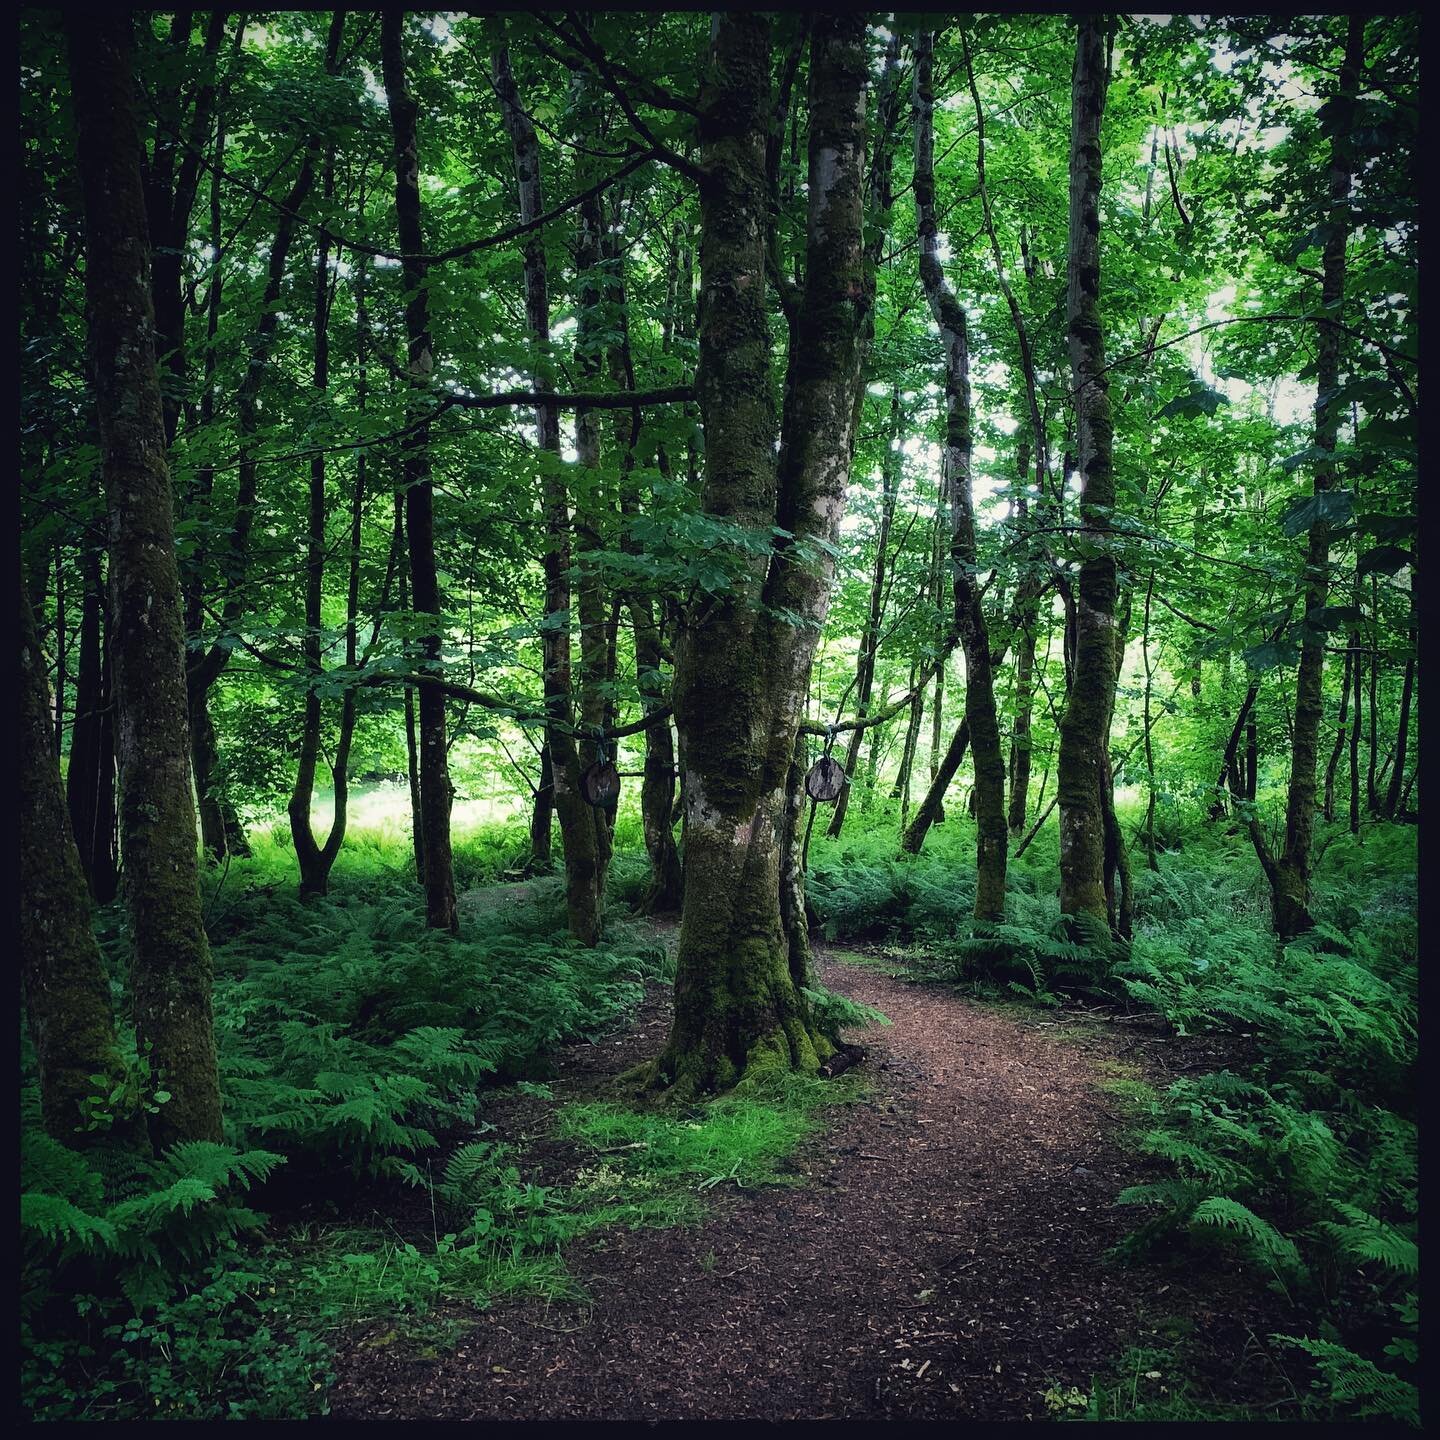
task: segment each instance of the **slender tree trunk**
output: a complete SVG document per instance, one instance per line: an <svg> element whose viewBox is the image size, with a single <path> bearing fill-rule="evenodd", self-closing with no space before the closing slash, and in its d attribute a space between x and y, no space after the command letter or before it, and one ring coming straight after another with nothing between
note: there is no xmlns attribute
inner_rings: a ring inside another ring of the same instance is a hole
<svg viewBox="0 0 1440 1440"><path fill-rule="evenodd" d="M549 743L543 743L541 750L541 765L539 782L535 796L530 827L531 854L528 869L531 874L547 874L552 867L552 823L554 811L554 774Z"/></svg>
<svg viewBox="0 0 1440 1440"><path fill-rule="evenodd" d="M1058 792L1060 811L1060 910L1066 916L1088 915L1113 924L1107 899L1106 806L1102 788L1108 779L1106 741L1115 686L1117 576L1115 559L1109 548L1110 512L1115 502L1110 403L1100 308L1099 205L1101 182L1100 130L1106 95L1102 17L1089 13L1080 18L1073 77L1070 167L1069 271L1067 299L1069 350L1075 389L1077 471L1080 475L1080 531L1090 552L1081 564L1076 589L1073 678L1060 726Z"/></svg>
<svg viewBox="0 0 1440 1440"><path fill-rule="evenodd" d="M977 840L975 919L986 922L1003 919L1008 838L1004 799L1005 767L996 707L987 623L980 599L975 521L971 482L972 445L967 318L945 279L940 260L935 210L934 157L933 32L923 32L917 45L914 90L916 137L915 192L920 243L920 272L930 310L940 330L946 353L946 433L942 458L943 479L950 501L951 539L950 553L956 623L966 658L966 714L974 763Z"/></svg>
<svg viewBox="0 0 1440 1440"><path fill-rule="evenodd" d="M864 310L874 301L862 256L862 175L868 62L863 16L816 16L811 50L809 183L804 290L793 312L781 444L776 457L765 283L766 136L769 119L770 31L766 16L727 11L716 18L700 107L701 280L699 395L706 433L703 510L773 534L776 526L801 543L822 541L814 567L794 563L783 540L773 556L756 555L701 630L688 626L678 639L674 688L676 721L685 742L687 816L684 893L673 1028L652 1080L684 1097L757 1081L769 1072L817 1069L833 1044L810 1013L794 944L803 926L786 926L781 907L782 857L796 738L818 632L828 609L833 547L843 511L863 361Z"/></svg>
<svg viewBox="0 0 1440 1440"><path fill-rule="evenodd" d="M101 552L92 546L81 554L84 591L80 635L79 667L66 789L69 818L80 861L92 897L97 904L108 904L116 897L117 879L115 843L113 722L109 672L103 635L104 587Z"/></svg>
<svg viewBox="0 0 1440 1440"><path fill-rule="evenodd" d="M21 969L28 1026L38 1063L42 1115L46 1131L58 1141L77 1148L96 1135L82 1129L84 1099L102 1089L90 1076L118 1078L122 1067L116 1041L109 982L92 930L85 878L74 841L51 742L51 718L45 660L36 635L34 618L23 583L20 588L21 621L20 672L20 809L19 820Z"/></svg>
<svg viewBox="0 0 1440 1440"><path fill-rule="evenodd" d="M407 532L410 550L410 574L414 611L430 619L430 630L420 638L426 669L438 675L442 670L442 610L436 559L433 486L430 472L428 423L417 423L425 412L434 358L429 330L428 281L425 261L415 258L424 252L417 138L418 104L408 89L403 48L404 13L386 10L381 18L382 66L394 140L397 227L401 246L408 257L402 263L410 382L414 400L408 417L413 427L402 442ZM420 811L424 840L424 882L427 900L427 924L432 928L459 933L450 836L450 812L454 793L449 774L444 692L436 685L424 685L419 695Z"/></svg>
<svg viewBox="0 0 1440 1440"><path fill-rule="evenodd" d="M57 540L54 550L55 576L56 643L55 686L53 713L51 719L53 730L53 753L57 757L64 753L64 735L65 687L67 676L67 626L65 570L61 543Z"/></svg>
<svg viewBox="0 0 1440 1440"><path fill-rule="evenodd" d="M945 793L963 761L969 742L969 717L962 719L956 731L926 795L902 837L901 848L905 853L918 854L929 828L934 823Z"/></svg>
<svg viewBox="0 0 1440 1440"><path fill-rule="evenodd" d="M323 449L311 456L305 582L305 633L302 646L308 681L297 772L287 810L300 873L299 888L301 899L326 895L331 868L342 844L347 821L348 776L340 752L347 761L354 716L353 691L347 693L345 705L351 723L343 726L333 774L334 803L331 826L324 845L317 843L312 830L313 791L321 741L322 705L317 686L324 673L321 632L326 542L326 457ZM329 232L322 231L317 249L313 305L314 349L312 381L317 397L324 399L329 388L329 320L331 300ZM351 571L355 572L360 512L363 507L363 460L352 500ZM322 195L327 211L334 195L334 146L328 147L322 168ZM353 667L356 594L353 585L348 588L347 663ZM343 37L344 11L337 11L332 19L330 49L337 49Z"/></svg>
<svg viewBox="0 0 1440 1440"><path fill-rule="evenodd" d="M1034 667L1037 639L1038 601L1021 608L1016 664L1016 714L1012 731L1009 776L1010 782L1008 824L1011 837L1017 840L1024 831L1027 809L1031 762L1031 729L1034 695ZM1028 484L1031 449L1029 441L1022 439L1018 447L1017 470L1022 485ZM1017 503L1017 510L1022 529L1028 522L1029 510L1028 501L1022 493Z"/></svg>
<svg viewBox="0 0 1440 1440"><path fill-rule="evenodd" d="M260 465L252 450L261 425L260 391L277 343L281 294L300 212L312 189L321 140L317 129L306 142L297 176L281 205L269 256L259 319L249 347L246 367L236 399L235 412L240 454L234 517L222 566L225 578L220 614L220 638L186 668L195 748L193 760L205 847L214 856L250 853L236 812L225 794L214 794L218 764L218 743L209 710L210 693L228 664L232 648L223 640L235 632L251 608L245 587L259 488ZM337 29L333 22L325 57L327 75L337 74L339 59ZM202 594L197 592L187 609L198 624Z"/></svg>
<svg viewBox="0 0 1440 1440"><path fill-rule="evenodd" d="M603 882L594 815L580 792L581 762L575 738L571 676L570 591L571 531L566 483L559 464L560 446L558 411L551 405L536 406L537 447L551 457L543 470L541 484L547 536L544 559L546 624L543 633L544 691L548 718L547 741L552 769L554 806L559 818L564 852L568 932L589 946L597 943L603 929ZM491 66L513 148L522 223L529 223L545 212L538 143L534 128L518 97L504 41L494 47ZM527 239L525 250L526 315L536 355L532 371L539 388L550 388L548 281L542 231L534 231Z"/></svg>
<svg viewBox="0 0 1440 1440"><path fill-rule="evenodd" d="M876 657L885 593L886 558L898 490L898 443L900 423L900 391L894 386L891 398L890 439L882 466L882 506L868 612L861 638L856 681L856 716L863 719L868 713L873 690ZM850 733L844 763L847 780L838 798L826 833L833 838L840 836L848 808L864 731L857 729Z"/></svg>
<svg viewBox="0 0 1440 1440"><path fill-rule="evenodd" d="M1414 654L1407 659L1403 677L1400 708L1398 716L1393 768L1381 812L1384 819L1394 821L1398 811L1406 766L1408 738L1416 669ZM1411 610L1412 632L1416 621L1414 579L1412 575L1411 586Z"/></svg>
<svg viewBox="0 0 1440 1440"><path fill-rule="evenodd" d="M928 776L930 785L934 785L941 761L941 745L943 734L943 713L946 666L942 663L937 669L935 680L935 693L932 715L932 722L928 763ZM945 816L942 797L933 820L934 824L944 824Z"/></svg>
<svg viewBox="0 0 1440 1440"><path fill-rule="evenodd" d="M1353 639L1346 651L1341 689L1341 701L1336 739L1325 771L1323 813L1327 821L1334 820L1334 787L1340 758L1346 742L1350 686L1355 646Z"/></svg>
<svg viewBox="0 0 1440 1440"><path fill-rule="evenodd" d="M1155 578L1153 571L1148 580L1142 626L1142 654L1145 679L1143 700L1144 748L1147 773L1147 807L1144 833L1147 868L1153 872L1159 871L1155 848L1156 780L1153 746L1151 735L1151 716L1153 673L1149 649L1150 622Z"/></svg>
<svg viewBox="0 0 1440 1440"><path fill-rule="evenodd" d="M112 617L126 907L129 917L137 1042L150 1053L158 1078L172 1096L150 1125L157 1147L181 1140L223 1138L211 1005L212 967L201 911L186 728L185 643L149 281L149 252L134 94L130 15L117 11L66 17L86 224L86 297L92 379L97 404L111 532Z"/></svg>
<svg viewBox="0 0 1440 1440"><path fill-rule="evenodd" d="M1373 817L1381 813L1377 781L1378 726L1377 709L1377 691L1380 662L1380 623L1378 590L1379 576L1371 573L1371 627L1372 631L1368 669L1368 720L1369 742L1366 792L1368 811Z"/></svg>
<svg viewBox="0 0 1440 1440"><path fill-rule="evenodd" d="M1274 929L1283 940L1312 928L1309 894L1319 732L1323 716L1324 633L1307 628L1303 634L1297 678L1284 845L1279 858L1272 856L1256 818L1250 820L1251 840L1271 888ZM1363 56L1364 16L1350 15L1333 121L1330 169L1330 208L1322 265L1322 304L1327 315L1339 313L1344 301L1347 239L1350 227L1348 204L1351 188L1351 122ZM1314 491L1317 496L1333 490L1336 479L1335 451L1343 406L1338 398L1343 332L1327 319L1317 326L1317 393L1313 446L1325 456L1314 464ZM1312 614L1327 603L1330 525L1321 519L1310 528L1306 552L1305 614Z"/></svg>
<svg viewBox="0 0 1440 1440"><path fill-rule="evenodd" d="M610 752L596 737L604 730L607 714L606 683L608 663L607 625L608 603L596 555L605 548L609 496L602 475L602 431L599 413L583 406L575 411L576 460L590 474L577 485L575 538L580 661L578 708L581 731L578 743L578 763L582 773ZM593 390L603 368L604 350L601 309L603 208L599 196L592 196L578 207L578 231L575 255L579 289L579 316L576 328L576 367L582 387ZM593 885L601 906L612 850L610 812L588 806L578 813L580 822L592 827L595 871ZM581 116L597 117L585 81L576 77L576 107ZM538 178L538 146L535 152Z"/></svg>
<svg viewBox="0 0 1440 1440"><path fill-rule="evenodd" d="M905 824L904 816L908 811L908 796L913 766L922 726L924 691L915 687L916 666L912 660L909 688L915 692L909 706L900 764L892 791L892 799L902 799L902 831Z"/></svg>

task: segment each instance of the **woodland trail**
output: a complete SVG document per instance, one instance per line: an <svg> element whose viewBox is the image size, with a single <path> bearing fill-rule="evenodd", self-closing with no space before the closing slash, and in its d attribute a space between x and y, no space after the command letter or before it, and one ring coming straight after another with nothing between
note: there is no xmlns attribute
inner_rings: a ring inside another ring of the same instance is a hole
<svg viewBox="0 0 1440 1440"><path fill-rule="evenodd" d="M1113 1204L1119 1190L1146 1177L1144 1162L1117 1146L1118 1104L1099 1087L1116 1057L1157 1079L1195 1042L1165 1043L1124 1026L1071 1028L971 1002L939 987L910 985L835 951L819 956L827 985L886 1012L893 1024L864 1031L870 1089L792 1157L799 1187L715 1192L712 1218L695 1228L606 1232L603 1249L578 1242L567 1255L590 1300L585 1305L503 1302L483 1314L448 1354L416 1359L357 1335L341 1354L331 1416L338 1419L981 1419L1048 1419L1044 1395L1052 1385L1087 1387L1127 1345L1152 1336L1164 1317L1180 1316L1205 1342L1195 1364L1234 1381L1248 1332L1240 1297L1221 1298L1229 1278L1106 1263L1102 1253L1133 1226L1137 1213ZM595 1082L658 1050L669 1016L661 990L625 1035L561 1052L556 1100L593 1093ZM524 1099L496 1119L503 1135L522 1131L549 1184L572 1172L582 1156L544 1135L551 1104Z"/></svg>

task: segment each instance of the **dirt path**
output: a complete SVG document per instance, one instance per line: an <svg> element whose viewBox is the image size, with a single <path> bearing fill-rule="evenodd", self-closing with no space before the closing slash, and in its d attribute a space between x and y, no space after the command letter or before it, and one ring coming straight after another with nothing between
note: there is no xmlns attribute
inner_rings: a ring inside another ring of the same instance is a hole
<svg viewBox="0 0 1440 1440"><path fill-rule="evenodd" d="M1115 1145L1116 1106L1099 1087L1105 1056L1142 1060L1147 1043L1124 1026L1076 1040L1038 1018L1014 1018L933 987L914 986L831 955L821 959L827 985L888 1013L893 1025L865 1032L871 1092L795 1157L804 1186L719 1196L714 1217L699 1228L610 1233L601 1249L577 1246L570 1264L592 1298L586 1309L529 1302L498 1305L440 1358L423 1360L357 1344L342 1356L332 1412L336 1418L527 1419L1046 1419L1045 1392L1053 1383L1082 1389L1161 1314L1181 1314L1234 1357L1245 1345L1241 1307L1217 1301L1211 1274L1207 1299L1188 1293L1184 1277L1156 1269L1106 1265L1100 1257L1135 1221L1113 1198L1145 1175L1141 1163ZM556 1098L570 1098L660 1047L667 1016L653 999L630 1032L603 1045L571 1048L561 1059ZM505 1128L531 1126L544 1156L545 1103L531 1101L507 1116ZM565 1167L563 1148L550 1141L550 1164Z"/></svg>

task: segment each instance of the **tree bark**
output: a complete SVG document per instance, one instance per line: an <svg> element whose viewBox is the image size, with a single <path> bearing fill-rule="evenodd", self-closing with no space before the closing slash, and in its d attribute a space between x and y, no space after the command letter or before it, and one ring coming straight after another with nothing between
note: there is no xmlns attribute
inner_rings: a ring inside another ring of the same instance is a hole
<svg viewBox="0 0 1440 1440"><path fill-rule="evenodd" d="M114 740L110 669L104 637L104 587L101 550L91 547L82 552L81 564L84 581L78 673L66 790L70 824L90 893L96 904L107 905L116 897L118 876L115 846Z"/></svg>
<svg viewBox="0 0 1440 1440"><path fill-rule="evenodd" d="M239 820L227 796L213 794L219 747L209 710L210 693L228 664L232 649L221 641L239 626L250 606L244 589L259 491L259 465L252 448L260 427L260 390L277 342L281 293L300 211L312 189L321 138L317 130L307 139L296 178L279 207L279 216L270 250L260 316L250 342L246 368L236 399L236 427L240 450L235 508L222 567L225 577L220 619L221 637L186 668L196 748L193 758L206 849L218 859L226 853L249 854ZM334 75L338 68L338 40L333 23L325 58L327 73ZM195 615L201 607L199 594L187 608Z"/></svg>
<svg viewBox="0 0 1440 1440"><path fill-rule="evenodd" d="M902 837L901 848L905 853L918 854L931 825L935 823L946 791L962 763L969 744L969 717L961 720L925 797Z"/></svg>
<svg viewBox="0 0 1440 1440"><path fill-rule="evenodd" d="M428 423L419 423L425 413L434 359L429 329L428 278L425 263L416 257L424 253L417 134L418 105L407 84L403 46L404 13L386 10L381 18L382 66L394 141L397 225L401 248L409 257L402 262L410 386L414 398L407 417L412 427L402 443L412 598L415 613L429 618L430 626L419 642L427 671L442 672L442 611L436 559L433 487L430 468ZM425 685L419 691L419 777L428 927L459 933L450 836L450 812L454 793L449 774L444 692L437 686Z"/></svg>
<svg viewBox="0 0 1440 1440"><path fill-rule="evenodd" d="M975 919L990 922L1003 920L1008 836L1004 794L1005 766L995 700L987 622L980 599L977 548L971 474L972 450L967 317L945 278L940 260L935 208L934 155L933 32L924 31L916 47L914 94L916 135L914 188L920 244L920 272L929 308L940 330L946 353L946 429L941 465L950 505L951 537L950 552L955 618L966 660L965 710L974 764L977 838Z"/></svg>
<svg viewBox="0 0 1440 1440"><path fill-rule="evenodd" d="M332 777L333 809L331 825L324 844L317 843L312 830L313 792L321 742L322 702L316 686L324 674L321 633L326 543L326 456L322 449L311 457L308 513L305 594L305 631L302 647L307 677L301 744L295 780L287 811L300 872L299 892L302 899L326 895L330 873L341 848L347 826L348 762L356 715L354 689L345 692ZM323 399L329 388L330 234L322 230L317 249L313 296L314 346L312 381L316 394ZM346 664L353 670L357 658L358 556L364 499L364 450L357 452L355 484L351 500L350 566L347 587ZM328 210L334 191L334 145L327 147L322 168L322 194ZM344 33L344 11L337 11L333 17L326 57L336 55ZM357 307L364 320L363 292ZM360 408L364 410L362 378Z"/></svg>
<svg viewBox="0 0 1440 1440"><path fill-rule="evenodd" d="M1089 550L1079 569L1075 607L1073 679L1061 721L1057 791L1060 810L1060 910L1065 916L1089 915L1114 925L1106 893L1106 807L1102 790L1108 775L1106 744L1116 676L1117 565L1109 547L1110 511L1116 501L1112 454L1112 426L1100 307L1099 202L1101 183L1100 130L1106 95L1102 16L1090 14L1080 17L1072 84L1067 330L1075 393L1077 469L1079 473L1081 537Z"/></svg>
<svg viewBox="0 0 1440 1440"><path fill-rule="evenodd" d="M863 360L864 313L873 299L862 255L862 190L867 62L863 16L816 17L810 63L809 183L804 293L793 314L780 451L776 457L765 283L767 130L769 122L770 28L767 16L729 11L716 17L701 100L701 275L699 396L706 435L703 510L771 535L777 526L795 539L776 537L770 555L748 555L738 579L701 627L692 616L678 640L673 703L684 747L686 805L685 880L673 1028L651 1082L686 1098L793 1069L814 1073L835 1047L809 1012L781 905L781 865L796 737L818 632L828 608L834 544L843 510ZM798 564L789 551L809 541L819 553L813 562Z"/></svg>
<svg viewBox="0 0 1440 1440"><path fill-rule="evenodd" d="M561 467L558 411L551 405L536 406L537 444L547 458L540 478L548 544L543 561L545 577L545 626L543 632L543 685L548 719L546 739L552 767L554 809L560 820L565 866L567 921L569 933L589 946L597 942L603 930L603 885L594 814L580 792L581 759L575 739L571 676L571 529L566 482ZM538 142L534 128L518 97L504 42L495 45L491 67L513 149L522 223L530 223L544 212ZM542 232L534 230L525 247L525 286L527 322L535 349L534 373L537 385L550 374L548 281Z"/></svg>
<svg viewBox="0 0 1440 1440"><path fill-rule="evenodd" d="M1319 732L1323 716L1323 677L1325 633L1307 624L1303 631L1297 678L1284 844L1279 858L1272 856L1256 817L1249 821L1251 839L1271 889L1274 929L1283 941L1312 928L1309 894ZM1345 299L1346 242L1350 227L1348 203L1352 183L1351 124L1363 56L1364 16L1350 15L1332 131L1329 179L1330 208L1322 264L1322 306L1327 317L1339 313ZM1317 326L1317 391L1313 446L1324 456L1315 463L1314 492L1317 497L1332 490L1336 481L1335 451L1343 406L1338 396L1343 333L1331 319L1323 319ZM1330 525L1322 519L1310 528L1306 551L1305 612L1307 618L1325 606L1328 596ZM1355 718L1358 731L1358 697Z"/></svg>
<svg viewBox="0 0 1440 1440"><path fill-rule="evenodd" d="M75 1148L97 1136L82 1129L84 1100L99 1088L90 1075L118 1077L122 1069L111 1006L110 985L92 929L85 879L72 832L51 742L51 719L45 660L36 635L34 618L23 583L20 588L20 740L21 744L19 838L21 898L20 925L21 965L27 1021L38 1065L43 1123L50 1136Z"/></svg>
<svg viewBox="0 0 1440 1440"><path fill-rule="evenodd" d="M1024 831L1027 810L1031 763L1031 730L1034 694L1034 665L1037 639L1038 601L1021 608L1020 633L1016 659L1016 714L1012 730L1009 778L1010 782L1008 824L1012 839L1018 839ZM1027 485L1029 478L1030 442L1022 439L1018 447L1017 465L1018 477L1022 486ZM1022 491L1016 505L1022 528L1028 520L1028 501Z"/></svg>
<svg viewBox="0 0 1440 1440"><path fill-rule="evenodd" d="M1347 735L1349 695L1355 647L1354 640L1346 649L1341 690L1341 701L1335 742L1325 771L1323 809L1324 818L1328 821L1334 820L1334 787L1340 758L1343 752Z"/></svg>
<svg viewBox="0 0 1440 1440"><path fill-rule="evenodd" d="M97 404L110 524L113 637L125 901L130 923L137 1041L171 1096L149 1127L158 1148L180 1140L223 1138L211 1005L212 968L199 897L195 815L191 798L186 722L185 642L149 280L149 251L133 84L132 17L120 11L66 17L86 224L86 298L92 378Z"/></svg>
<svg viewBox="0 0 1440 1440"><path fill-rule="evenodd" d="M885 593L886 556L898 492L898 443L900 424L900 390L893 386L891 395L890 438L882 468L882 507L868 611L861 639L856 682L856 716L863 719L867 714L873 691L875 664ZM853 782L864 732L856 728L849 737L844 764L847 783L843 785L826 832L832 838L840 836L853 789Z"/></svg>
<svg viewBox="0 0 1440 1440"><path fill-rule="evenodd" d="M1416 669L1416 661L1413 654L1407 659L1404 672L1394 754L1393 768L1381 812L1384 819L1392 821L1397 817L1406 766L1409 728ZM1418 618L1415 608L1415 578L1411 576L1411 613L1412 637L1415 632L1415 623Z"/></svg>

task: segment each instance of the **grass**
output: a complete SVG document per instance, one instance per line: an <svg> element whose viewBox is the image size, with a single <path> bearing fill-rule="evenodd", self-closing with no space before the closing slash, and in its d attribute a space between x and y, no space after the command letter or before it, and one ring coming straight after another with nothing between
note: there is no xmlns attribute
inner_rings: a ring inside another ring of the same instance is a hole
<svg viewBox="0 0 1440 1440"><path fill-rule="evenodd" d="M806 1136L820 1126L823 1108L857 1098L858 1082L848 1076L832 1083L788 1077L758 1097L722 1098L680 1117L603 1102L574 1103L559 1111L557 1134L582 1141L606 1156L607 1164L623 1177L679 1184L701 1191L732 1181L739 1189L792 1182L779 1171L783 1163Z"/></svg>

